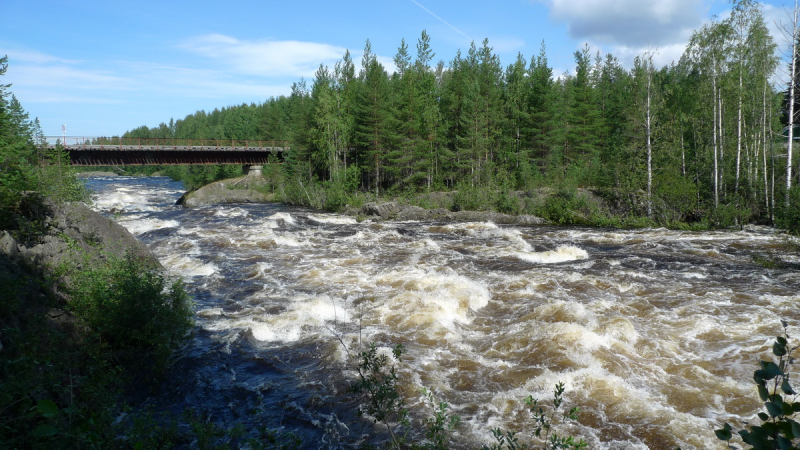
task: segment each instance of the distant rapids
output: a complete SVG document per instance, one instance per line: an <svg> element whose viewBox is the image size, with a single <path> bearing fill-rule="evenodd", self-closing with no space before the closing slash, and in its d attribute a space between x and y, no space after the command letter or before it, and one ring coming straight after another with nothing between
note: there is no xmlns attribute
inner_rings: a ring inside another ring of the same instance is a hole
<svg viewBox="0 0 800 450"><path fill-rule="evenodd" d="M591 448L624 449L725 448L712 431L723 423L753 420L760 407L752 376L759 357L767 357L782 318L790 323L790 333L800 327L800 279L796 270L767 268L755 262L758 257L782 251L783 238L769 229L755 227L740 231L684 232L661 229L619 230L540 226L502 226L491 223L358 222L351 217L276 204L206 206L188 211L173 205L182 192L181 185L164 178L99 178L89 181L94 193L94 208L121 223L152 249L172 276L182 277L196 300L197 332L152 406L178 412L190 406L225 426L282 428L296 433L312 447L352 448L367 440L373 423L355 418L355 404L346 389L353 374L345 367L346 354L336 335L355 350L360 342L391 346L401 343L409 350L400 364L403 387L415 418L429 415L418 392L425 386L463 418L456 440L459 447L476 447L492 441L491 428L531 431L532 423L524 409L524 397L551 399L554 384L565 382L567 405L582 408L580 422L561 431L587 439Z"/></svg>

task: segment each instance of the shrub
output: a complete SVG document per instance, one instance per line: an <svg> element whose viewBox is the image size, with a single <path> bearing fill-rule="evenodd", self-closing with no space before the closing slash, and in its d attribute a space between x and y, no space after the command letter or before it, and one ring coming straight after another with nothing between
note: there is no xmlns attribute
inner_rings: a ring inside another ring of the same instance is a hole
<svg viewBox="0 0 800 450"><path fill-rule="evenodd" d="M512 192L508 192L504 190L497 195L496 205L498 212L514 215L522 213L522 200Z"/></svg>
<svg viewBox="0 0 800 450"><path fill-rule="evenodd" d="M784 329L783 335L777 337L772 349L775 361L759 361L759 369L755 371L753 377L757 387L760 399L764 402L764 411L757 413L762 425L750 425L745 429L738 432L743 442L755 449L800 449L800 423L796 419L800 409L800 401L796 401L798 394L790 383L790 369L794 363L792 352L798 347L791 347L789 343L788 326L786 322L782 322ZM719 439L727 442L729 448L734 448L730 443L733 436L731 426L726 422L723 428L715 431L716 435Z"/></svg>
<svg viewBox="0 0 800 450"><path fill-rule="evenodd" d="M700 216L697 197L697 186L689 179L679 175L670 173L664 173L657 177L655 181L654 197L654 213L662 219L664 225L682 221Z"/></svg>
<svg viewBox="0 0 800 450"><path fill-rule="evenodd" d="M399 390L397 373L394 364L390 364L389 357L385 354L379 353L376 345L372 342L369 347L360 354L360 364L356 367L358 374L358 380L352 385L352 391L361 397L362 401L359 411L359 415L367 414L372 417L375 422L381 422L385 424L390 435L394 448L401 448L400 440L393 431L392 422L407 423L408 412L405 406L405 400ZM399 344L392 349L393 358L398 362L405 349Z"/></svg>
<svg viewBox="0 0 800 450"><path fill-rule="evenodd" d="M105 266L89 269L73 275L74 285L68 290L72 300L70 307L74 313L90 331L90 336L114 350L137 355L143 352L151 352L156 358L157 367L165 362L168 355L183 339L192 326L191 303L180 281L169 285L157 270L149 267L130 254L121 260L112 260Z"/></svg>
<svg viewBox="0 0 800 450"><path fill-rule="evenodd" d="M800 186L795 186L789 191L790 201L789 207L782 207L778 213L777 225L792 232L796 233L800 232Z"/></svg>
<svg viewBox="0 0 800 450"><path fill-rule="evenodd" d="M453 202L452 211L484 211L490 209L492 205L496 203L494 199L494 193L488 188L483 189L473 186L468 183L461 183L457 186L457 190L453 196Z"/></svg>
<svg viewBox="0 0 800 450"><path fill-rule="evenodd" d="M725 228L733 226L741 226L749 220L752 214L748 208L744 207L738 207L734 204L721 204L713 210L710 219L710 225L715 228Z"/></svg>
<svg viewBox="0 0 800 450"><path fill-rule="evenodd" d="M561 413L559 411L563 405L564 383L560 382L555 385L552 406L546 407L536 399L531 396L526 398L526 405L536 426L530 436L541 445L543 449L551 450L562 449L581 450L587 448L588 444L583 439L570 436L564 436L557 433L558 422L577 421L580 410L577 406L572 408L567 412ZM492 432L495 442L490 445L484 445L481 450L500 450L507 449L512 450L530 448L537 448L532 446L525 446L519 443L516 432L494 428Z"/></svg>

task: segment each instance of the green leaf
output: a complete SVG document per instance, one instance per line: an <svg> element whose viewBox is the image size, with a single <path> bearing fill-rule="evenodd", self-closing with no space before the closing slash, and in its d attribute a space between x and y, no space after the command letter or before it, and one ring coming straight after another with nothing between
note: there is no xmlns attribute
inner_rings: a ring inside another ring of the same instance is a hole
<svg viewBox="0 0 800 450"><path fill-rule="evenodd" d="M797 422L793 420L789 420L789 421L791 425L792 434L793 434L795 438L800 437L800 423Z"/></svg>
<svg viewBox="0 0 800 450"><path fill-rule="evenodd" d="M788 378L784 377L781 384L781 389L783 393L789 395L793 395L797 393L792 389L792 388L789 382Z"/></svg>
<svg viewBox="0 0 800 450"><path fill-rule="evenodd" d="M33 432L34 437L40 438L43 437L47 437L55 435L58 433L58 429L54 425L50 424L44 424L38 426Z"/></svg>
<svg viewBox="0 0 800 450"><path fill-rule="evenodd" d="M718 439L725 441L729 441L732 437L731 428L729 424L725 422L723 429L715 430L715 433Z"/></svg>
<svg viewBox="0 0 800 450"><path fill-rule="evenodd" d="M774 355L779 356L777 357L785 356L787 352L786 347L786 346L779 343L780 342L774 342L772 350Z"/></svg>
<svg viewBox="0 0 800 450"><path fill-rule="evenodd" d="M762 421L766 421L770 418L768 414L761 412L760 413L759 411L758 416Z"/></svg>
<svg viewBox="0 0 800 450"><path fill-rule="evenodd" d="M777 442L781 450L790 450L794 448L791 441L788 439L782 436L778 436L777 438Z"/></svg>
<svg viewBox="0 0 800 450"><path fill-rule="evenodd" d="M766 401L765 406L770 415L773 417L781 416L783 414L783 410L780 405L776 404L772 402L767 402Z"/></svg>
<svg viewBox="0 0 800 450"><path fill-rule="evenodd" d="M782 411L784 416L790 416L793 414L792 405L791 403L781 402L780 405L782 407Z"/></svg>
<svg viewBox="0 0 800 450"><path fill-rule="evenodd" d="M774 376L783 375L783 373L779 367L779 366L772 362L761 361L762 368L770 375Z"/></svg>
<svg viewBox="0 0 800 450"><path fill-rule="evenodd" d="M53 401L46 399L42 399L37 402L37 410L42 417L50 418L55 416L59 412L59 408L57 406Z"/></svg>
<svg viewBox="0 0 800 450"><path fill-rule="evenodd" d="M769 396L769 392L767 388L763 385L759 385L758 388L759 396L762 401L767 401L767 400Z"/></svg>
<svg viewBox="0 0 800 450"><path fill-rule="evenodd" d="M753 377L755 382L759 385L763 385L767 382L766 381L771 379L775 377L774 376L769 374L766 370L761 369L754 371L754 375Z"/></svg>

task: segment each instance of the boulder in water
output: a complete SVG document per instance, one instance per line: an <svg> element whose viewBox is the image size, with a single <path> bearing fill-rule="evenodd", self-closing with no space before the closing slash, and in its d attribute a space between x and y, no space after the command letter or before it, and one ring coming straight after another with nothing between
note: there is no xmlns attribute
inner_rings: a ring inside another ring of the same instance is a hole
<svg viewBox="0 0 800 450"><path fill-rule="evenodd" d="M235 203L259 203L268 202L273 200L272 196L255 189L266 184L266 180L261 177L255 176L245 176L241 177L214 182L193 191L185 193L177 202L176 204L189 208L212 204Z"/></svg>

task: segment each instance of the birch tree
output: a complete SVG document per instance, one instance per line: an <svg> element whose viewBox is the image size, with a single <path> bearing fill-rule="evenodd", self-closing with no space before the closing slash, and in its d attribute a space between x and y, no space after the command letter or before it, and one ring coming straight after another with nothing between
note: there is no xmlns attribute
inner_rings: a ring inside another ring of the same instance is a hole
<svg viewBox="0 0 800 450"><path fill-rule="evenodd" d="M785 23L781 24L780 28L786 43L790 48L786 55L791 55L789 72L788 89L789 98L787 152L786 185L785 206L789 208L790 202L790 191L792 183L793 146L795 117L795 109L796 87L798 83L797 65L798 49L798 39L800 39L800 10L798 7L798 0L795 0L793 9L790 15L788 24Z"/></svg>

